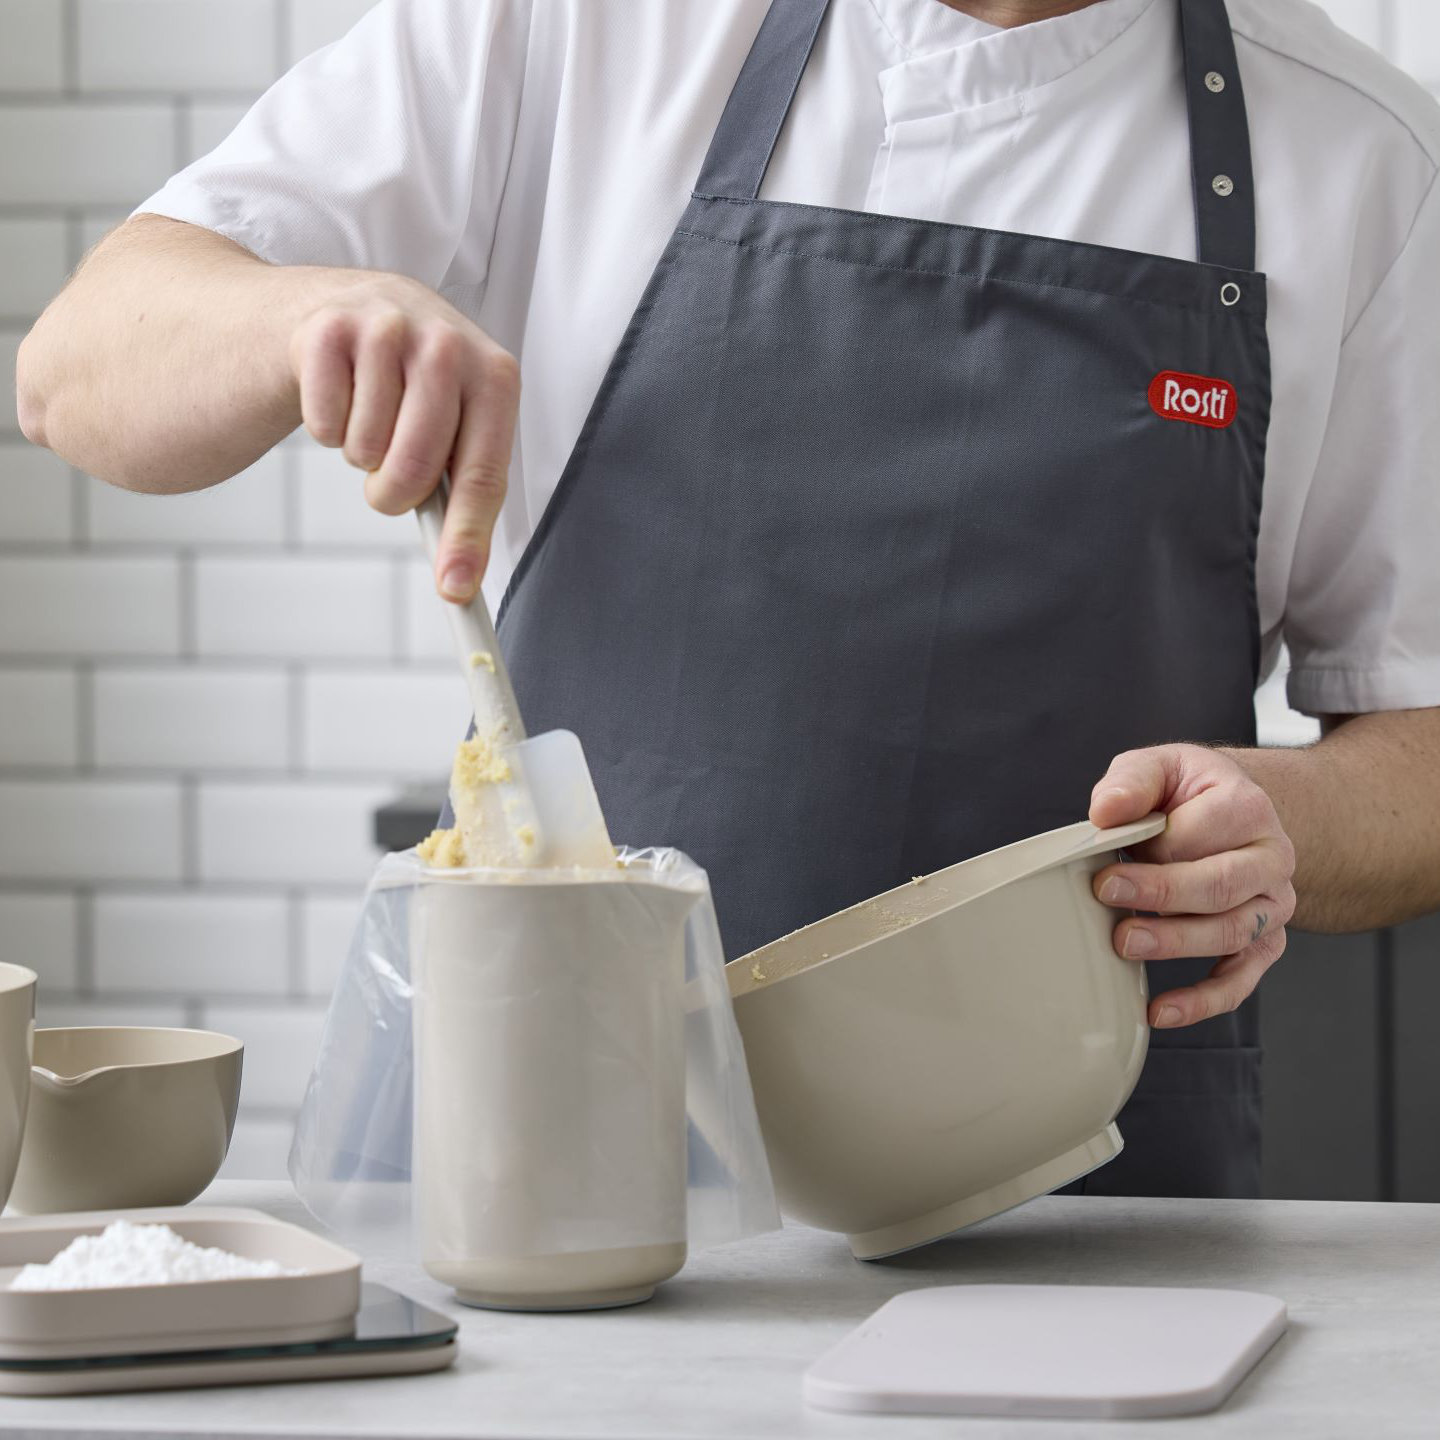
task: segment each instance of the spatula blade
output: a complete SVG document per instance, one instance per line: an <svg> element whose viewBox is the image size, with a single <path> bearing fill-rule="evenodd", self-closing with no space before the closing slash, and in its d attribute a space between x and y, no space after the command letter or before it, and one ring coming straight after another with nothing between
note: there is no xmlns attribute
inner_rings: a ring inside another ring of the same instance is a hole
<svg viewBox="0 0 1440 1440"><path fill-rule="evenodd" d="M527 739L506 751L526 791L535 819L537 841L531 863L547 867L609 868L615 864L615 854L579 737L567 730L555 730Z"/></svg>

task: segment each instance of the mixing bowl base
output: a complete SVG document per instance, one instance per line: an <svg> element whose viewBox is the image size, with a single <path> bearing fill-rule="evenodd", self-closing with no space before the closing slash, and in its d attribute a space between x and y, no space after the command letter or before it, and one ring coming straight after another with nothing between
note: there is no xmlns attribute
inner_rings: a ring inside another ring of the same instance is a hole
<svg viewBox="0 0 1440 1440"><path fill-rule="evenodd" d="M846 1237L856 1259L878 1260L928 1244L1073 1182L1118 1156L1124 1144L1117 1126L1112 1123L1087 1142L1001 1184L911 1220Z"/></svg>

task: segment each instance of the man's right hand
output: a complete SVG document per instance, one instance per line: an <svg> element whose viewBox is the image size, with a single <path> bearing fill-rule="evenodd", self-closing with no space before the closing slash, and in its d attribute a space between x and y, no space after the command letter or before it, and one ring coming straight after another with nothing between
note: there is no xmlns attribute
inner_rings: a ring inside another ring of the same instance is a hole
<svg viewBox="0 0 1440 1440"><path fill-rule="evenodd" d="M437 589L446 600L468 602L476 593L488 561L492 533L504 498L519 399L519 369L516 360L455 308L420 283L403 277L378 273L331 297L297 324L288 347L306 429L321 445L342 448L347 461L365 471L367 503L388 516L403 514L427 498L447 470L451 478L450 503L436 567Z"/></svg>

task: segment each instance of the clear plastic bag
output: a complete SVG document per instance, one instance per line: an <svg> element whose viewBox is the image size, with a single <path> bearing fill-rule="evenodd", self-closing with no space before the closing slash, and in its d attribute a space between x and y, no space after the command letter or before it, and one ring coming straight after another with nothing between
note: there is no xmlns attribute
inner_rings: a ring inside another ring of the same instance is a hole
<svg viewBox="0 0 1440 1440"><path fill-rule="evenodd" d="M422 1261L435 1273L482 1255L563 1255L669 1245L703 1248L778 1228L779 1218L725 976L720 936L704 871L676 850L621 851L614 871L434 870L407 853L387 856L376 870L332 1002L292 1147L289 1170L301 1199L316 1218L364 1252Z"/></svg>

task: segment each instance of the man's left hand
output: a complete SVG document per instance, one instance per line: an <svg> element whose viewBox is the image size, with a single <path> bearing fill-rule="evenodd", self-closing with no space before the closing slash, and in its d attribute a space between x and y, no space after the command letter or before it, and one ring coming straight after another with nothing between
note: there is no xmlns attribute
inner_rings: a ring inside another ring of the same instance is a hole
<svg viewBox="0 0 1440 1440"><path fill-rule="evenodd" d="M1237 1008L1285 949L1285 926L1295 911L1295 851L1267 794L1236 761L1218 751L1192 745L1169 745L1119 754L1092 793L1089 818L1100 829L1133 822L1158 809L1169 817L1165 833L1133 849L1136 861L1111 865L1095 876L1094 893L1106 905L1152 913L1123 919L1114 928L1116 953L1134 961L1220 956L1209 977L1194 985L1162 993L1150 1001L1149 1020L1157 1029L1185 1026Z"/></svg>

